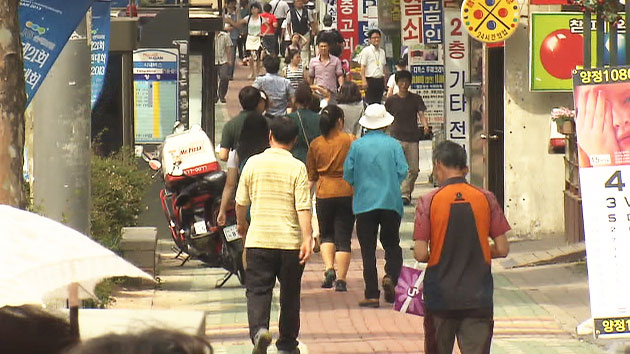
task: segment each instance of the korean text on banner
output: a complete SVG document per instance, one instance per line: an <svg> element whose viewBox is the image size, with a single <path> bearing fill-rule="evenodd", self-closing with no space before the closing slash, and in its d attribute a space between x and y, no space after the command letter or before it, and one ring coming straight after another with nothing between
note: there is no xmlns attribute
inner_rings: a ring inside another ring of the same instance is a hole
<svg viewBox="0 0 630 354"><path fill-rule="evenodd" d="M173 126L178 117L178 49L142 49L133 51L134 96L135 108L134 112L135 120L135 141L139 143L161 143L167 135L171 134Z"/></svg>
<svg viewBox="0 0 630 354"><path fill-rule="evenodd" d="M92 6L91 59L91 82L92 86L91 99L91 103L92 109L100 96L104 82L109 50L110 26L110 1L95 1Z"/></svg>
<svg viewBox="0 0 630 354"><path fill-rule="evenodd" d="M612 67L575 71L573 75L575 108L577 113L576 119L576 130L579 149L579 172L584 219L584 225L591 310L596 336L609 337L630 337L630 299L627 295L630 290L630 281L626 273L630 266L630 196L626 181L630 181L630 131L627 127L630 123L630 114L626 106L627 94L630 90L630 66L626 67Z"/></svg>
<svg viewBox="0 0 630 354"><path fill-rule="evenodd" d="M443 25L442 12L443 8L441 0L403 0L400 2L401 10L401 38L403 47L421 43L430 44L436 44L443 43Z"/></svg>
<svg viewBox="0 0 630 354"><path fill-rule="evenodd" d="M342 54L342 58L350 61L356 45L359 44L358 29L357 1L353 0L339 0L337 3L337 28L342 35L345 41Z"/></svg>
<svg viewBox="0 0 630 354"><path fill-rule="evenodd" d="M23 46L24 74L27 96L27 105L29 104L61 51L72 33L84 17L92 1L88 0L48 0L44 1L28 0L20 0L19 15L21 38Z"/></svg>
<svg viewBox="0 0 630 354"><path fill-rule="evenodd" d="M445 79L443 53L443 45L440 44L436 45L416 45L409 47L409 62L412 78L411 91L420 95L423 99L427 108L425 115L430 123L444 123L444 86Z"/></svg>
<svg viewBox="0 0 630 354"><path fill-rule="evenodd" d="M468 80L469 72L469 59L468 55L469 41L469 36L462 28L459 9L453 8L444 8L445 26L445 56L444 60L445 70L445 94L446 138L464 147L467 153L468 166L470 163L470 149L468 148L469 138L469 112L470 108L464 93L464 83Z"/></svg>

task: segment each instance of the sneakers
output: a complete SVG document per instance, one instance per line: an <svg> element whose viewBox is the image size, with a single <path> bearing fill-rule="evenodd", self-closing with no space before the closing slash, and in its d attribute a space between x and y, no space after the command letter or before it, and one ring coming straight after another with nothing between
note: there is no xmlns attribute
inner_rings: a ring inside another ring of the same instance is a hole
<svg viewBox="0 0 630 354"><path fill-rule="evenodd" d="M295 348L295 349L290 351L284 350L278 350L277 354L300 354L300 352L299 348Z"/></svg>
<svg viewBox="0 0 630 354"><path fill-rule="evenodd" d="M314 240L313 253L319 253L320 251L320 244L319 237L315 237Z"/></svg>
<svg viewBox="0 0 630 354"><path fill-rule="evenodd" d="M219 99L221 103L226 103L227 102L225 97Z"/></svg>
<svg viewBox="0 0 630 354"><path fill-rule="evenodd" d="M336 273L334 269L328 269L324 274L324 280L322 283L321 287L324 288L331 288L333 287L333 283L336 279Z"/></svg>
<svg viewBox="0 0 630 354"><path fill-rule="evenodd" d="M385 275L382 281L382 286L384 294L384 298L386 302L390 303L394 303L395 301L395 285L392 280L388 275Z"/></svg>
<svg viewBox="0 0 630 354"><path fill-rule="evenodd" d="M271 333L265 328L259 329L254 338L254 346L252 354L267 354L267 347L271 344L272 338Z"/></svg>
<svg viewBox="0 0 630 354"><path fill-rule="evenodd" d="M379 300L378 298L374 299L369 299L367 298L360 301L359 301L358 305L361 307L367 307L374 308L378 308L380 304L379 305Z"/></svg>
<svg viewBox="0 0 630 354"><path fill-rule="evenodd" d="M403 205L407 206L411 204L411 198L406 196L405 196L400 197L402 198Z"/></svg>
<svg viewBox="0 0 630 354"><path fill-rule="evenodd" d="M345 280L336 280L334 284L335 291L342 292L346 292L347 290L347 284Z"/></svg>

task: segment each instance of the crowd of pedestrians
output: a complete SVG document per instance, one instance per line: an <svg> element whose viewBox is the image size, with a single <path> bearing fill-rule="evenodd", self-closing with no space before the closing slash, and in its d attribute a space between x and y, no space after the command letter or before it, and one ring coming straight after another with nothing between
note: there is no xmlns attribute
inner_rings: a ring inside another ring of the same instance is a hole
<svg viewBox="0 0 630 354"><path fill-rule="evenodd" d="M238 229L245 242L247 304L251 338L255 353L265 353L272 340L269 328L272 291L277 279L280 284L279 338L275 341L279 353L298 353L301 276L313 249L315 229L323 263L321 287L340 292L348 291L347 277L351 258L351 240L355 231L360 246L364 285L363 297L357 300L358 307L381 307L381 292L386 303L395 303L395 289L403 263L399 232L404 206L410 204L419 169L419 141L431 133L425 114L427 108L421 96L410 91L412 80L405 56L396 63L396 73L389 75L379 29L368 31L369 45L363 49L359 58L362 87L345 78L347 71L339 57L343 46L343 39L328 16L318 34L316 14L306 9L303 0L297 0L289 7L284 0L274 0L264 6L264 13L260 15L260 4L248 4L250 14L233 20L236 10L228 5L230 37L234 35L234 27L244 26L254 82L240 91L239 98L243 111L224 125L219 158L228 161L228 178L219 214L219 224L226 224L227 209L235 203ZM466 152L455 143L441 143L433 153L434 174L441 187L418 200L414 234L416 260L428 263L425 280L425 349L427 353L450 354L456 337L462 353L488 353L492 336L492 280L489 259L508 255L506 234L509 227L494 195L466 183ZM384 250L385 266L381 278L377 269L376 248L379 240ZM259 76L255 67L261 57L266 74ZM280 56L284 56L285 67L280 70ZM311 49L311 38L315 38L315 48Z"/></svg>

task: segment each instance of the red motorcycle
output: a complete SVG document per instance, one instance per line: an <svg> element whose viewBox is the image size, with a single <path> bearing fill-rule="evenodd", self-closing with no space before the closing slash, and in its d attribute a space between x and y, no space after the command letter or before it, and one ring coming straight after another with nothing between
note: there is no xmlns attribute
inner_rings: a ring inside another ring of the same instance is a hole
<svg viewBox="0 0 630 354"><path fill-rule="evenodd" d="M237 231L235 209L228 210L226 226L218 226L217 220L222 194L226 179L226 173L222 171L216 159L212 143L204 131L198 126L194 126L187 130L179 131L166 137L158 157L144 154L152 170L161 171L166 187L160 191L161 203L171 231L171 235L178 250L177 258L183 253L187 255L181 265L185 264L191 257L198 259L211 267L223 268L229 272L215 285L220 288L235 273L242 285L246 279L242 260L243 240Z"/></svg>

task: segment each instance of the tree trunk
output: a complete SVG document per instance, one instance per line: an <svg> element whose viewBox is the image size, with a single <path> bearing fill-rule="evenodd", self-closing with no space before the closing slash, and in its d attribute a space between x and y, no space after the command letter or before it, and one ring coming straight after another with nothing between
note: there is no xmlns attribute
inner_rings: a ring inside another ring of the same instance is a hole
<svg viewBox="0 0 630 354"><path fill-rule="evenodd" d="M23 171L24 123L24 115L26 98L25 89L22 52L18 14L19 0L0 0L0 204L6 204L23 208L25 200L23 189Z"/></svg>

